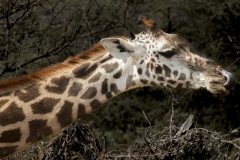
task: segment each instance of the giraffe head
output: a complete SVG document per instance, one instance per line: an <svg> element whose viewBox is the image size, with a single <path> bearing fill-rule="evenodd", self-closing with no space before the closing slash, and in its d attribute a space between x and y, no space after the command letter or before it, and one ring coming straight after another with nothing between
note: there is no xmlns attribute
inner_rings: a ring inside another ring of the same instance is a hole
<svg viewBox="0 0 240 160"><path fill-rule="evenodd" d="M139 24L143 24L147 27L147 31L144 31L136 35L132 35L128 41L121 38L110 38L102 39L101 43L112 56L116 58L121 59L124 61L132 61L132 65L134 65L136 71L133 77L144 85L158 85L175 88L188 88L197 89L204 88L214 94L224 94L228 92L228 90L232 88L235 82L233 75L220 67L219 65L202 53L196 50L189 42L179 35L175 34L168 34L157 28L155 21L146 15L139 15L137 22Z"/></svg>

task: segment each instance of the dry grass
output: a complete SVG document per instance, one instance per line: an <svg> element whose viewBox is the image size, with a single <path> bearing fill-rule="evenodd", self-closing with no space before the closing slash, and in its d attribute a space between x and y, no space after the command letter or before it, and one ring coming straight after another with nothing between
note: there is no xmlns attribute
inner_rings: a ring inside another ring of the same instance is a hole
<svg viewBox="0 0 240 160"><path fill-rule="evenodd" d="M73 160L83 159L96 160L94 159L103 160L112 159L116 160L121 159L152 159L156 160L163 159L176 159L180 160L193 159L239 159L240 155L240 142L238 129L233 130L231 133L226 134L210 131L203 128L196 128L193 122L193 116L190 116L180 128L172 124L161 131L157 128L150 126L144 129L142 138L135 140L135 143L127 149L123 149L111 151L107 151L107 147L103 144L100 144L98 139L89 124L81 124L80 122L76 122L68 126L60 135L55 137L46 147L43 142L39 145L24 151L21 151L7 158L8 160L19 159L39 159L43 160L56 159L75 159Z"/></svg>

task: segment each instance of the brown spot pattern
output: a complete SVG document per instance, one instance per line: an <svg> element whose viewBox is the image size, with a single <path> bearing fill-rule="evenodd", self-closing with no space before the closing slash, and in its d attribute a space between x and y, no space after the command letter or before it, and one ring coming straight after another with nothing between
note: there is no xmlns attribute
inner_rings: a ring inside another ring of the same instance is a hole
<svg viewBox="0 0 240 160"><path fill-rule="evenodd" d="M82 90L82 86L84 86L80 83L76 82L75 81L69 89L68 94L69 96L73 96L73 97L77 96L80 91Z"/></svg>
<svg viewBox="0 0 240 160"><path fill-rule="evenodd" d="M181 83L179 83L176 88L182 88L183 84Z"/></svg>
<svg viewBox="0 0 240 160"><path fill-rule="evenodd" d="M60 127L64 127L72 122L72 109L73 103L69 102L70 101L65 101L63 106L62 106L60 110L56 115L57 118L59 123L62 126Z"/></svg>
<svg viewBox="0 0 240 160"><path fill-rule="evenodd" d="M147 77L150 77L150 74L149 69L148 71L147 69L145 73Z"/></svg>
<svg viewBox="0 0 240 160"><path fill-rule="evenodd" d="M103 82L102 81L101 92L102 94L106 94L108 91L108 79L105 78Z"/></svg>
<svg viewBox="0 0 240 160"><path fill-rule="evenodd" d="M154 66L152 63L150 64L151 72L153 70Z"/></svg>
<svg viewBox="0 0 240 160"><path fill-rule="evenodd" d="M66 89L69 83L70 78L64 77L66 76L62 76L58 78L53 78L51 81L52 84L53 82L54 86L51 86L47 85L45 89L52 93L63 94Z"/></svg>
<svg viewBox="0 0 240 160"><path fill-rule="evenodd" d="M116 69L117 69L119 65L118 62L114 62L116 63L106 64L105 64L101 67L104 68L107 73L111 73L112 72Z"/></svg>
<svg viewBox="0 0 240 160"><path fill-rule="evenodd" d="M116 94L119 94L117 93L121 92L118 88L118 86L114 83L113 82L110 86L111 93L112 92Z"/></svg>
<svg viewBox="0 0 240 160"><path fill-rule="evenodd" d="M47 120L37 119L35 120L33 120L29 122L29 126L30 134L26 141L26 143L33 143L38 141L39 140L40 140L54 132L51 130L51 127L47 126Z"/></svg>
<svg viewBox="0 0 240 160"><path fill-rule="evenodd" d="M99 80L102 75L99 71L98 73L93 76L93 77L87 82L92 83L99 81Z"/></svg>
<svg viewBox="0 0 240 160"><path fill-rule="evenodd" d="M164 78L160 76L160 77L157 78L158 81L164 81Z"/></svg>
<svg viewBox="0 0 240 160"><path fill-rule="evenodd" d="M34 85L32 86L31 86L25 89L25 92L27 93L22 92L21 90L17 90L14 95L15 96L17 96L20 100L24 102L28 102L40 96L39 89L39 85Z"/></svg>
<svg viewBox="0 0 240 160"><path fill-rule="evenodd" d="M79 118L86 114L85 106L84 105L80 103L79 105L78 103L78 109L77 118Z"/></svg>
<svg viewBox="0 0 240 160"><path fill-rule="evenodd" d="M122 76L122 69L120 69L117 73L113 75L113 78L118 79Z"/></svg>
<svg viewBox="0 0 240 160"><path fill-rule="evenodd" d="M163 65L163 69L165 70L165 76L167 77L171 77L171 69L165 65Z"/></svg>
<svg viewBox="0 0 240 160"><path fill-rule="evenodd" d="M140 80L143 84L147 84L148 82L148 80L144 79L140 79Z"/></svg>
<svg viewBox="0 0 240 160"><path fill-rule="evenodd" d="M202 60L195 58L195 62L196 66L202 66L204 63Z"/></svg>
<svg viewBox="0 0 240 160"><path fill-rule="evenodd" d="M88 63L85 63L78 67L73 70L73 74L74 74L76 78L81 78L86 79L91 76L96 69L98 65L96 64L95 64L91 66L90 67L90 62L86 62Z"/></svg>
<svg viewBox="0 0 240 160"><path fill-rule="evenodd" d="M182 73L181 73L178 79L179 80L186 80L186 74Z"/></svg>
<svg viewBox="0 0 240 160"><path fill-rule="evenodd" d="M153 81L151 81L151 85L156 86L157 84Z"/></svg>
<svg viewBox="0 0 240 160"><path fill-rule="evenodd" d="M169 83L173 85L177 82L173 80L168 80L168 84Z"/></svg>
<svg viewBox="0 0 240 160"><path fill-rule="evenodd" d="M112 59L114 57L110 56L106 58L99 62L102 63L103 63L107 61Z"/></svg>
<svg viewBox="0 0 240 160"><path fill-rule="evenodd" d="M142 73L142 68L138 68L137 72L141 75Z"/></svg>
<svg viewBox="0 0 240 160"><path fill-rule="evenodd" d="M8 130L1 133L0 138L0 143L11 143L19 141L21 138L21 133L20 128L15 129L9 130Z"/></svg>
<svg viewBox="0 0 240 160"><path fill-rule="evenodd" d="M56 104L59 103L60 99L48 98L44 98L38 102L32 104L31 107L34 114L45 114L51 112Z"/></svg>
<svg viewBox="0 0 240 160"><path fill-rule="evenodd" d="M100 101L99 101L95 99L96 100L94 100L90 102L90 106L91 106L93 110L100 106L101 105Z"/></svg>
<svg viewBox="0 0 240 160"><path fill-rule="evenodd" d="M107 92L106 94L106 98L109 99L113 97L112 93L111 92Z"/></svg>
<svg viewBox="0 0 240 160"><path fill-rule="evenodd" d="M19 121L23 121L25 118L25 116L23 112L23 109L17 106L15 102L12 102L7 109L0 113L0 125L5 126L11 124L13 124Z"/></svg>
<svg viewBox="0 0 240 160"><path fill-rule="evenodd" d="M14 152L15 150L16 152L16 148L19 146L12 146L10 147L0 147L0 157L4 157Z"/></svg>
<svg viewBox="0 0 240 160"><path fill-rule="evenodd" d="M90 99L94 97L97 93L97 89L94 87L89 87L85 93L80 97L83 99Z"/></svg>
<svg viewBox="0 0 240 160"><path fill-rule="evenodd" d="M186 87L189 88L191 84L188 80L186 83Z"/></svg>
<svg viewBox="0 0 240 160"><path fill-rule="evenodd" d="M148 70L150 66L150 64L148 62L146 68Z"/></svg>
<svg viewBox="0 0 240 160"><path fill-rule="evenodd" d="M190 79L193 79L193 74L192 76L193 72L190 72Z"/></svg>
<svg viewBox="0 0 240 160"><path fill-rule="evenodd" d="M173 74L175 79L178 75L178 71L176 70L174 70Z"/></svg>
<svg viewBox="0 0 240 160"><path fill-rule="evenodd" d="M195 58L195 62L196 66L199 66L199 62L197 58Z"/></svg>
<svg viewBox="0 0 240 160"><path fill-rule="evenodd" d="M161 66L157 65L155 69L155 73L158 74L162 74L162 70Z"/></svg>

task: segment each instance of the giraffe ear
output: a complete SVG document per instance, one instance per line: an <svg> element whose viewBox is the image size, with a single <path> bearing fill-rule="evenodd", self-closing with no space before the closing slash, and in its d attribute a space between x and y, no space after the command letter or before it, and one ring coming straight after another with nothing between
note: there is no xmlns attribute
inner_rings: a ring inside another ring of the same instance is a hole
<svg viewBox="0 0 240 160"><path fill-rule="evenodd" d="M107 51L114 57L120 59L126 59L128 58L134 53L135 45L134 43L124 40L120 38L104 38L106 39L102 39L100 42Z"/></svg>

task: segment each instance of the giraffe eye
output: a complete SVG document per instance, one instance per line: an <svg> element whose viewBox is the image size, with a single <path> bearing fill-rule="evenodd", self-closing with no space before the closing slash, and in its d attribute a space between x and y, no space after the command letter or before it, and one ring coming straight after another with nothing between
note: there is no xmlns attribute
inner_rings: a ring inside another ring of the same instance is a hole
<svg viewBox="0 0 240 160"><path fill-rule="evenodd" d="M166 58L170 58L176 54L177 53L176 50L172 49L174 50L170 50L162 52L158 52L158 53Z"/></svg>

